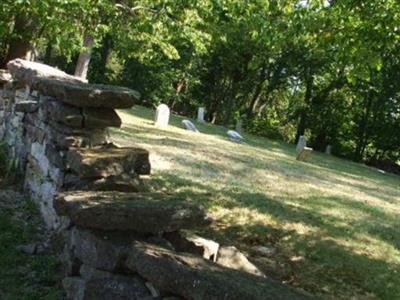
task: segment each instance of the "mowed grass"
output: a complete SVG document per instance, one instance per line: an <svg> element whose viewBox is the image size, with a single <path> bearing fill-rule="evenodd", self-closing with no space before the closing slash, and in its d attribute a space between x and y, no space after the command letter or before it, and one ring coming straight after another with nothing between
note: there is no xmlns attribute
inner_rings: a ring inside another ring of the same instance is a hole
<svg viewBox="0 0 400 300"><path fill-rule="evenodd" d="M144 147L150 151L152 166L152 178L149 182L151 189L181 195L206 207L216 220L215 225L200 232L203 236L214 238L223 244L234 245L249 254L253 261L269 275L287 283L325 297L349 299L400 299L400 177L389 174L382 174L375 169L320 153L313 153L307 162L295 161L295 146L245 134L246 144L237 144L228 140L225 134L227 129L207 124L196 124L202 133L193 133L182 129L181 117L172 116L169 128L165 130L156 129L153 124L153 111L142 107L132 109L119 112L124 124L122 129L112 129L112 139L120 145ZM251 250L254 245L272 247L277 253L268 258L257 257Z"/></svg>

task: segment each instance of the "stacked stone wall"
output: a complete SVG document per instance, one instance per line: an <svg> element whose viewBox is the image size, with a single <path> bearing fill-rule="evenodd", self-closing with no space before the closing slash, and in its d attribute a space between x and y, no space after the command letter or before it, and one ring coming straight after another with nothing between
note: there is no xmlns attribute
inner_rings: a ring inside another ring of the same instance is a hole
<svg viewBox="0 0 400 300"><path fill-rule="evenodd" d="M120 87L87 84L80 79L45 65L17 59L8 63L8 71L0 71L0 139L7 144L10 159L17 160L25 191L35 200L49 229L63 237L63 249L60 254L65 268L65 278L63 282L68 299L80 300L87 299L304 299L308 297L266 277L234 247L220 247L218 243L194 236L184 235L185 230L208 225L211 221L203 209L192 204L188 200L160 193L147 193L140 176L150 174L149 152L140 148L119 148L108 141L107 127L121 127L121 121L114 109L131 107L139 96L135 91Z"/></svg>

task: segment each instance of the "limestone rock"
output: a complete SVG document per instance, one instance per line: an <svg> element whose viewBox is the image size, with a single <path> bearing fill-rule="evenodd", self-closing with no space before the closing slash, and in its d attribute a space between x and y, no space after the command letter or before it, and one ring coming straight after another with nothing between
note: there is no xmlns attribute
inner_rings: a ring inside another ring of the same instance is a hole
<svg viewBox="0 0 400 300"><path fill-rule="evenodd" d="M223 267L198 257L188 254L178 254L166 249L140 242L134 242L133 244L126 263L127 268L137 273L155 285L159 290L181 296L185 299L211 299L248 300L311 299L311 297L273 280L257 276L247 273Z"/></svg>
<svg viewBox="0 0 400 300"><path fill-rule="evenodd" d="M82 112L84 119L84 128L95 128L116 127L121 127L122 122L120 118L114 109L106 108L83 108Z"/></svg>
<svg viewBox="0 0 400 300"><path fill-rule="evenodd" d="M22 101L15 104L15 112L32 113L36 111L37 111L39 106L37 101L27 100L26 101Z"/></svg>
<svg viewBox="0 0 400 300"><path fill-rule="evenodd" d="M172 244L176 251L182 252L186 252L202 256L203 258L211 260L215 262L217 258L219 248L219 244L211 240L203 238L194 234L183 231L178 232L164 233L164 238L168 240Z"/></svg>
<svg viewBox="0 0 400 300"><path fill-rule="evenodd" d="M117 233L94 231L79 228L75 228L71 230L66 246L68 248L64 251L70 251L70 261L74 261L76 259L82 263L93 268L112 272L119 269L128 252L130 242L139 237L137 235Z"/></svg>
<svg viewBox="0 0 400 300"><path fill-rule="evenodd" d="M107 131L103 129L98 129L86 130L82 129L73 131L74 130L69 130L57 128L53 126L52 138L58 150L66 150L72 148L79 148L90 147L101 146L107 143L108 139L107 135Z"/></svg>
<svg viewBox="0 0 400 300"><path fill-rule="evenodd" d="M0 69L0 87L12 80L12 77L10 73L6 70Z"/></svg>
<svg viewBox="0 0 400 300"><path fill-rule="evenodd" d="M82 278L78 277L67 277L63 279L62 283L63 287L66 292L66 299L69 300L82 300L84 299L85 287L85 282Z"/></svg>
<svg viewBox="0 0 400 300"><path fill-rule="evenodd" d="M65 81L63 80L45 79L41 79L35 86L42 94L54 97L65 103L79 107L110 108L130 108L137 102L141 95L136 91L124 87L96 84L90 84Z"/></svg>
<svg viewBox="0 0 400 300"><path fill-rule="evenodd" d="M176 198L160 193L132 193L110 192L87 192L72 192L60 193L55 201L55 209L59 214L69 216L74 223L82 227L105 230L112 230L133 231L145 233L156 233L176 231L180 229L186 229L209 224L210 220L207 215L204 209L189 203L184 199Z"/></svg>
<svg viewBox="0 0 400 300"><path fill-rule="evenodd" d="M66 81L73 82L84 82L85 80L81 78L70 75L60 70L50 66L43 64L35 62L25 60L21 59L16 59L11 61L7 63L7 68L13 77L17 80L24 84L31 86L35 86L36 83L42 79L49 78Z"/></svg>
<svg viewBox="0 0 400 300"><path fill-rule="evenodd" d="M93 181L82 186L82 190L101 191L114 191L130 193L131 192L144 192L145 188L143 183L140 178L136 175L129 175L123 174L116 176L111 176Z"/></svg>
<svg viewBox="0 0 400 300"><path fill-rule="evenodd" d="M221 246L218 252L217 264L230 268L243 271L249 273L260 276L264 276L264 274L255 266L250 262L244 254L239 251L236 247L232 246Z"/></svg>
<svg viewBox="0 0 400 300"><path fill-rule="evenodd" d="M149 292L143 284L143 283L136 278L132 277L120 276L115 275L115 276L109 278L103 279L93 279L87 282L86 284L84 300L96 300L100 299L105 300L151 300L152 298Z"/></svg>
<svg viewBox="0 0 400 300"><path fill-rule="evenodd" d="M7 67L13 77L17 79L20 83L28 85L42 93L44 95L54 97L68 104L80 107L96 107L119 108L128 108L132 107L140 96L138 92L122 87L105 85L91 84L87 84L84 79L67 74L62 71L44 64L18 59L8 62Z"/></svg>
<svg viewBox="0 0 400 300"><path fill-rule="evenodd" d="M78 149L70 150L67 154L67 161L71 169L82 178L104 178L110 176L116 176L124 173L131 174L138 174L142 175L151 173L150 172L149 152L140 148L98 148L94 149Z"/></svg>
<svg viewBox="0 0 400 300"><path fill-rule="evenodd" d="M77 107L60 102L55 100L56 101L46 101L45 108L47 110L47 114L46 119L61 123L74 128L83 128L83 116L80 109Z"/></svg>
<svg viewBox="0 0 400 300"><path fill-rule="evenodd" d="M112 274L111 274L106 278L94 278L87 280L80 277L68 277L63 280L63 285L67 293L67 299L76 300L100 300L98 299L107 300L148 300L152 299L151 295L144 284L136 277L130 277Z"/></svg>

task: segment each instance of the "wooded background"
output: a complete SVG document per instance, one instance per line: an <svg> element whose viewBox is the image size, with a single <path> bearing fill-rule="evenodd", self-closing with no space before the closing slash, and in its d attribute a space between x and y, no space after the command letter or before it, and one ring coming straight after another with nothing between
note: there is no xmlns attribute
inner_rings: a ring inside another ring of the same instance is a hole
<svg viewBox="0 0 400 300"><path fill-rule="evenodd" d="M141 91L143 105L152 106L162 102L168 104L175 113L193 117L200 105L206 107L206 119L210 122L232 127L238 119L242 119L247 132L295 143L299 135L305 135L314 149L323 151L328 144L333 145L333 154L394 169L400 158L400 3L396 0L359 1L355 0L269 0L180 0L142 0L2 0L0 7L0 63L3 68L9 60L19 57L38 60L79 76L88 77L89 82L123 85Z"/></svg>

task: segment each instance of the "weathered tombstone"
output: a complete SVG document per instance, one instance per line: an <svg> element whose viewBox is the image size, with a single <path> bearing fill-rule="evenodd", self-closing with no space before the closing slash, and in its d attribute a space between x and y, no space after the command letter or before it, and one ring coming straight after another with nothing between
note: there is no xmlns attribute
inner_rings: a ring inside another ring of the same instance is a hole
<svg viewBox="0 0 400 300"><path fill-rule="evenodd" d="M233 130L228 130L227 133L228 136L231 141L237 142L239 143L243 141L244 139L239 133Z"/></svg>
<svg viewBox="0 0 400 300"><path fill-rule="evenodd" d="M170 114L170 110L167 105L163 104L161 104L157 107L155 117L155 126L161 129L164 129L168 127L169 120Z"/></svg>
<svg viewBox="0 0 400 300"><path fill-rule="evenodd" d="M185 119L186 120L182 120L182 123L185 128L190 131L197 132L199 132L195 125L190 121Z"/></svg>
<svg viewBox="0 0 400 300"><path fill-rule="evenodd" d="M305 137L306 136L300 136L297 144L296 149L297 154L296 159L300 161L305 161L310 154L313 150L312 148L308 147L307 146L307 141Z"/></svg>
<svg viewBox="0 0 400 300"><path fill-rule="evenodd" d="M299 152L298 153L298 154L296 158L296 159L300 161L304 161L306 160L313 150L313 149L309 147L305 147Z"/></svg>
<svg viewBox="0 0 400 300"><path fill-rule="evenodd" d="M331 155L332 150L332 146L331 145L327 145L326 148L325 153L329 155Z"/></svg>
<svg viewBox="0 0 400 300"><path fill-rule="evenodd" d="M206 121L204 120L205 108L203 107L199 107L198 110L197 117L197 121L201 123L203 123Z"/></svg>
<svg viewBox="0 0 400 300"><path fill-rule="evenodd" d="M236 125L235 130L239 133L243 132L242 131L242 129L243 121L240 119L238 119L236 123Z"/></svg>
<svg viewBox="0 0 400 300"><path fill-rule="evenodd" d="M306 146L307 148L307 141L305 137L306 136L301 135L299 138L296 148L296 152L298 153L302 151Z"/></svg>

